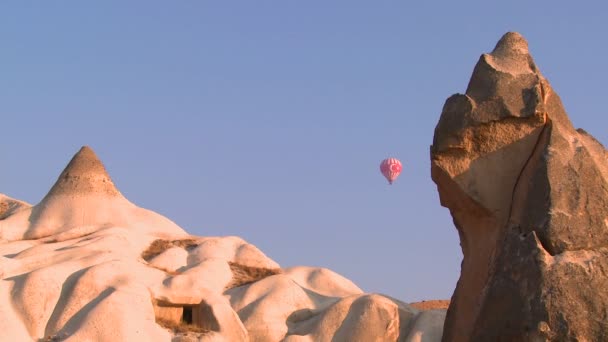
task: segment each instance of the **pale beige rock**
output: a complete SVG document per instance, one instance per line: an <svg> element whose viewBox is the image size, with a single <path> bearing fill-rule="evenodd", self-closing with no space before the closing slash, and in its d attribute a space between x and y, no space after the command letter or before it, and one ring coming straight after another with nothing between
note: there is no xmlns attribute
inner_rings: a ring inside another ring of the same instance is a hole
<svg viewBox="0 0 608 342"><path fill-rule="evenodd" d="M325 268L293 267L281 271L278 264L254 246L238 237L193 237L161 215L137 207L122 196L93 152L85 146L72 160L44 199L34 207L11 199L14 209L0 221L0 326L2 340L13 341L63 340L68 341L329 341L374 341L403 340L420 311L386 296L366 294L349 280ZM254 282L226 290L229 285L245 283L234 282L236 276ZM189 320L196 329L209 330L205 333L189 331L184 322ZM441 329L434 324L435 335L425 332L426 336L441 336ZM173 327L180 327L187 332L175 332Z"/></svg>
<svg viewBox="0 0 608 342"><path fill-rule="evenodd" d="M198 263L210 259L221 259L241 264L246 266L272 268L279 268L278 264L263 254L258 248L235 236L228 236L226 237L205 237L199 239L199 246L190 252L189 263Z"/></svg>
<svg viewBox="0 0 608 342"><path fill-rule="evenodd" d="M229 266L225 260L217 259L209 259L195 266L190 268L179 274L173 275L168 277L160 284L151 288L154 297L160 299L173 303L188 304L198 304L204 299L206 293L221 293L232 278L232 272Z"/></svg>
<svg viewBox="0 0 608 342"><path fill-rule="evenodd" d="M249 335L238 315L232 308L229 301L224 296L218 295L208 295L199 306L199 314L201 321L201 326L219 334L227 341L245 341L249 340Z"/></svg>
<svg viewBox="0 0 608 342"><path fill-rule="evenodd" d="M419 313L415 319L413 324L405 340L409 342L423 342L440 341L442 337L442 332L446 314L446 310L427 310Z"/></svg>
<svg viewBox="0 0 608 342"><path fill-rule="evenodd" d="M60 337L64 332L69 336L65 341L167 341L171 340L171 334L156 324L152 306L144 288L139 290L134 288L121 290L109 288L102 292L92 301L87 304L91 307L77 313L59 332Z"/></svg>
<svg viewBox="0 0 608 342"><path fill-rule="evenodd" d="M6 218L23 209L29 208L32 206L25 202L11 198L5 195L0 193L0 221Z"/></svg>
<svg viewBox="0 0 608 342"><path fill-rule="evenodd" d="M233 289L226 292L233 306L249 332L250 339L258 341L397 341L409 341L406 337L413 322L419 314L429 316L401 302L385 296L374 294L365 294L348 280L328 270L309 267L289 268L284 274L271 276L253 284ZM423 317L417 327L415 336L425 336L425 341L440 341L442 328L429 322L436 322ZM319 283L319 277L323 277L324 281ZM445 309L436 311L445 314Z"/></svg>
<svg viewBox="0 0 608 342"><path fill-rule="evenodd" d="M156 268L169 272L174 273L178 270L188 265L188 258L189 254L184 248L178 247L172 247L159 255L153 258L149 261L149 265Z"/></svg>
<svg viewBox="0 0 608 342"><path fill-rule="evenodd" d="M286 342L303 340L318 341L351 341L355 342L374 341L392 341L403 340L409 326L418 311L381 295L373 294L348 296L339 300L325 310L320 311L312 316L301 321L293 321Z"/></svg>
<svg viewBox="0 0 608 342"><path fill-rule="evenodd" d="M0 318L0 330L3 336L13 341L30 341L34 338L30 334L23 318L23 313L20 312L18 308L13 305L11 293L12 293L15 286L14 282L3 278L0 282Z"/></svg>
<svg viewBox="0 0 608 342"><path fill-rule="evenodd" d="M325 268L319 268L300 266L285 269L284 274L288 276L299 285L304 288L325 296L333 296L344 297L356 294L363 294L362 290L349 280L330 270Z"/></svg>
<svg viewBox="0 0 608 342"><path fill-rule="evenodd" d="M226 292L232 306L239 316L249 333L250 338L255 341L279 341L288 333L287 319L296 311L315 309L324 303L321 297L313 292L308 292L295 283L290 277L281 274L269 277L249 285L231 289Z"/></svg>

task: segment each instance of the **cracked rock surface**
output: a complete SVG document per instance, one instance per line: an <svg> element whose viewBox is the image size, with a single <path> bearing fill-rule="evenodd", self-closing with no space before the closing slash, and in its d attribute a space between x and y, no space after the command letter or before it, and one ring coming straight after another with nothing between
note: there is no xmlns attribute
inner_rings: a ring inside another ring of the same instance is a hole
<svg viewBox="0 0 608 342"><path fill-rule="evenodd" d="M605 148L590 135L573 127L558 96L536 66L529 52L526 40L519 33L509 32L502 37L492 52L481 56L474 70L465 94L456 94L447 99L435 131L431 153L431 173L440 195L441 204L449 209L460 238L463 255L461 274L446 318L443 341L593 341L608 340L608 227L608 172Z"/></svg>

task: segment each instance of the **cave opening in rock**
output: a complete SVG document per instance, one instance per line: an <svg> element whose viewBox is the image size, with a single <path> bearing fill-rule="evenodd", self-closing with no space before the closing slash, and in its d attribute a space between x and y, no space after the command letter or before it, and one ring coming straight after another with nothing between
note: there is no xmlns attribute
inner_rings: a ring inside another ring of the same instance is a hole
<svg viewBox="0 0 608 342"><path fill-rule="evenodd" d="M184 323L189 324L193 324L193 307L191 306L184 306L183 309L181 320Z"/></svg>
<svg viewBox="0 0 608 342"><path fill-rule="evenodd" d="M202 327L199 305L178 304L162 301L154 300L153 305L156 318L156 322L165 327L172 329L196 329L196 327Z"/></svg>

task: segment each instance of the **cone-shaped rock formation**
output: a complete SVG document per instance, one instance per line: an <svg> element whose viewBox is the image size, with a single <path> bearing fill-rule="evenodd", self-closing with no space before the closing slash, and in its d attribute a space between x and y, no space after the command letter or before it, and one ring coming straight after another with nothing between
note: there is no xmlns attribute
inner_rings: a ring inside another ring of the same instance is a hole
<svg viewBox="0 0 608 342"><path fill-rule="evenodd" d="M606 317L608 302L604 289L608 287L608 195L606 151L597 141L583 131L574 129L558 96L538 70L528 50L528 44L521 35L510 31L501 38L492 53L482 55L473 72L466 93L451 96L446 102L436 129L431 149L432 177L437 185L442 205L449 208L460 237L463 256L461 275L446 318L443 340L448 341L556 341L579 340L594 341L607 340Z"/></svg>
<svg viewBox="0 0 608 342"><path fill-rule="evenodd" d="M64 239L76 236L81 236L105 227L122 226L136 227L142 229L156 229L159 234L164 234L168 236L180 236L185 235L184 231L168 219L153 212L138 207L122 196L115 186L102 163L90 147L84 145L74 156L65 168L53 186L41 202L27 210L22 210L0 221L0 237L7 240L28 239L35 239L53 236L54 239Z"/></svg>
<svg viewBox="0 0 608 342"><path fill-rule="evenodd" d="M74 156L65 168L49 192L46 197L48 198L61 195L76 195L93 194L118 195L120 194L114 185L103 164L98 158L94 151L89 146L83 146Z"/></svg>

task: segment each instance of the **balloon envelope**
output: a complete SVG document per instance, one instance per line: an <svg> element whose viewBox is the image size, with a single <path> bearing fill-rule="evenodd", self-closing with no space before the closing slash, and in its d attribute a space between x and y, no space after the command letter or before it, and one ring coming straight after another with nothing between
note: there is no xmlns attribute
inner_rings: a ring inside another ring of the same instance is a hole
<svg viewBox="0 0 608 342"><path fill-rule="evenodd" d="M391 185L394 180L398 177L402 170L402 164L398 159L394 158L387 158L382 161L380 165L380 169L382 173L388 181Z"/></svg>

